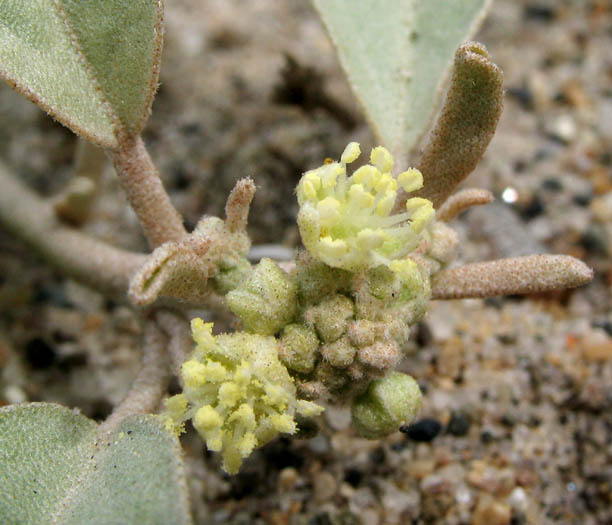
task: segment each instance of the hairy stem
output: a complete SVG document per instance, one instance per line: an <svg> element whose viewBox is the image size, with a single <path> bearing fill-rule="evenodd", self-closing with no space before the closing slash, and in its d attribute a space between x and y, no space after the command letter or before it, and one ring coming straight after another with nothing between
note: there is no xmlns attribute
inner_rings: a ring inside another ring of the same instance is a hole
<svg viewBox="0 0 612 525"><path fill-rule="evenodd" d="M26 243L43 257L46 261L66 275L105 294L124 297L131 277L146 260L146 256L118 249L60 224L49 204L30 190L14 177L4 165L0 163L0 221L8 231Z"/></svg>
<svg viewBox="0 0 612 525"><path fill-rule="evenodd" d="M166 392L170 377L168 356L166 350L167 338L153 320L147 320L145 324L143 347L142 365L126 397L113 411L100 428L100 432L110 432L122 420L131 415L139 413L148 413L155 410Z"/></svg>
<svg viewBox="0 0 612 525"><path fill-rule="evenodd" d="M189 323L187 319L180 315L166 310L159 310L156 315L156 319L159 325L170 339L168 347L168 351L170 358L173 372L178 375L182 363L186 361L189 354L192 350L194 346Z"/></svg>
<svg viewBox="0 0 612 525"><path fill-rule="evenodd" d="M140 136L124 142L119 150L108 151L123 189L139 220L150 245L154 248L168 241L179 241L186 233L181 216L173 206L167 193L164 188L157 171L148 153Z"/></svg>

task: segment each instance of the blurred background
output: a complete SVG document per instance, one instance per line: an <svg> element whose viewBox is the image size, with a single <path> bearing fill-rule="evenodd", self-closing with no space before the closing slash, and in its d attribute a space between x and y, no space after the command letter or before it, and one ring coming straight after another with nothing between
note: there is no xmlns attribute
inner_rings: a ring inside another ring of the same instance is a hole
<svg viewBox="0 0 612 525"><path fill-rule="evenodd" d="M562 253L579 257L595 269L595 279L588 287L546 295L432 303L429 315L414 329L404 369L418 380L425 395L421 416L412 426L379 442L355 438L347 409L329 408L321 419L321 433L312 440L280 439L255 452L234 478L221 473L216 455L207 453L193 431L184 436L192 500L197 523L326 524L465 523L509 524L538 523L612 523L612 54L612 5L609 0L497 0L477 36L505 74L505 107L499 127L482 163L463 185L491 189L498 200L492 205L471 211L454 223L461 236L460 263L539 252ZM341 153L348 141L359 141L366 152L375 143L335 58L330 42L309 3L301 0L177 0L166 3L166 35L159 90L144 138L177 207L191 229L202 214L222 215L225 198L237 179L250 175L258 186L248 230L255 244L277 243L290 249L299 247L294 189L302 173ZM138 367L140 326L136 315L124 305L108 300L54 273L22 245L0 229L0 404L46 400L80 408L87 416L102 420L124 395ZM0 86L0 158L39 193L53 196L69 182L77 138L4 84ZM108 165L85 231L118 245L144 251L147 245Z"/></svg>

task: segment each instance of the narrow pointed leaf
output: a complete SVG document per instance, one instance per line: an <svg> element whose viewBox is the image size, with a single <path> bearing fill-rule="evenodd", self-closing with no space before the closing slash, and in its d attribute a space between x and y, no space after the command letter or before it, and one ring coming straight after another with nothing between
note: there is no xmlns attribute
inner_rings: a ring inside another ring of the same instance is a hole
<svg viewBox="0 0 612 525"><path fill-rule="evenodd" d="M117 147L122 137L138 135L146 121L157 84L162 34L162 0L30 0L26 2L0 0L0 75L19 91L74 131L93 142L106 147Z"/></svg>
<svg viewBox="0 0 612 525"><path fill-rule="evenodd" d="M496 130L503 106L503 73L492 61L483 45L473 42L469 42L460 46L456 51L452 76L443 107L433 129L428 143L418 164L418 169L423 173L424 185L417 195L431 200L436 208L446 200L460 182L470 174L481 159Z"/></svg>
<svg viewBox="0 0 612 525"><path fill-rule="evenodd" d="M455 49L474 32L490 0L389 0L385 2L374 0L313 0L337 49L340 61L348 76L351 85L361 102L379 141L399 157L403 157L414 147L426 128L432 115L440 86L450 65Z"/></svg>
<svg viewBox="0 0 612 525"><path fill-rule="evenodd" d="M0 410L0 477L3 481L0 493L0 514L3 523L43 524L124 523L179 524L190 523L182 462L178 443L175 437L167 432L155 417L142 415L128 417L108 436L102 435L95 423L77 412L58 405L43 403L8 406Z"/></svg>
<svg viewBox="0 0 612 525"><path fill-rule="evenodd" d="M581 286L590 282L593 278L593 270L580 260L570 256L560 255L538 254L470 264L460 267L443 270L436 275L432 282L432 299L484 298L501 295L531 294Z"/></svg>

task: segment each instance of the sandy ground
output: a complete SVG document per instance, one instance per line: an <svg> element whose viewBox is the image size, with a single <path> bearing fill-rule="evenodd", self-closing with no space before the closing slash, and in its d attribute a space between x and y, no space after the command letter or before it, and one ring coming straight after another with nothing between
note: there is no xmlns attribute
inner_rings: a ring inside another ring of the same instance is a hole
<svg viewBox="0 0 612 525"><path fill-rule="evenodd" d="M312 440L278 440L253 454L235 478L221 473L217 456L207 453L193 432L184 437L193 506L197 523L346 524L453 523L612 523L612 314L610 296L612 274L612 6L605 0L498 0L478 36L505 73L506 106L496 136L468 184L493 190L499 203L468 214L454 224L462 237L460 262L482 260L541 250L578 256L596 269L594 283L578 290L535 297L433 303L426 319L416 328L403 369L418 379L424 393L424 406L415 427L376 443L355 437L345 410L329 409L322 419L322 432ZM339 68L326 35L307 1L182 0L168 3L161 86L145 138L176 203L192 227L203 213L220 215L226 195L238 178L251 175L258 185L249 230L254 242L298 246L294 186L304 170L319 165L324 157L337 157L347 142L357 139L365 151L374 142ZM88 416L102 420L123 396L138 366L140 326L134 312L56 275L7 234L0 232L0 403L47 400L78 407ZM59 191L69 178L75 137L6 87L0 86L0 157L45 195ZM145 250L136 222L108 168L92 218L84 229L115 244ZM290 85L280 72L291 55L307 81Z"/></svg>

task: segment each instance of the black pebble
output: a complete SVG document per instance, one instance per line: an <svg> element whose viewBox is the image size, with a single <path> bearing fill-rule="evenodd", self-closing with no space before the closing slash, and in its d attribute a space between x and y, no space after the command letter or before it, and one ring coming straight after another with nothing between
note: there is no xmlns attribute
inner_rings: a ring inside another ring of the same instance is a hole
<svg viewBox="0 0 612 525"><path fill-rule="evenodd" d="M267 463L271 468L279 471L287 467L292 467L298 469L304 464L304 458L299 452L292 449L290 440L285 438L281 438L274 441L262 449L262 451Z"/></svg>
<svg viewBox="0 0 612 525"><path fill-rule="evenodd" d="M454 411L451 416L450 420L447 427L447 432L455 436L460 437L468 434L471 423L467 415L461 411Z"/></svg>
<svg viewBox="0 0 612 525"><path fill-rule="evenodd" d="M409 439L419 442L430 442L440 433L442 426L438 420L431 418L424 418L417 422L408 426L401 426L400 431L406 434Z"/></svg>
<svg viewBox="0 0 612 525"><path fill-rule="evenodd" d="M28 342L25 347L25 353L26 359L33 369L45 369L50 367L55 364L57 356L55 349L42 339L37 337Z"/></svg>
<svg viewBox="0 0 612 525"><path fill-rule="evenodd" d="M554 9L548 6L535 3L526 5L524 9L524 18L542 22L550 22L555 18L556 14Z"/></svg>
<svg viewBox="0 0 612 525"><path fill-rule="evenodd" d="M600 328L604 330L611 338L612 336L612 321L604 320L602 321L594 321L590 324L595 328Z"/></svg>
<svg viewBox="0 0 612 525"><path fill-rule="evenodd" d="M560 191L563 189L563 185L561 181L556 178L552 177L551 177L544 179L541 184L541 186L543 189L556 192L556 191Z"/></svg>
<svg viewBox="0 0 612 525"><path fill-rule="evenodd" d="M589 205L593 198L592 194L575 194L572 199L574 203L582 207L585 207Z"/></svg>
<svg viewBox="0 0 612 525"><path fill-rule="evenodd" d="M333 522L328 513L320 513L315 516L308 521L308 525L332 525Z"/></svg>
<svg viewBox="0 0 612 525"><path fill-rule="evenodd" d="M363 477L363 473L359 470L354 468L348 468L345 473L344 480L352 486L357 487L361 482Z"/></svg>
<svg viewBox="0 0 612 525"><path fill-rule="evenodd" d="M542 214L544 210L544 206L539 198L536 196L525 206L519 210L521 217L525 220L530 220Z"/></svg>
<svg viewBox="0 0 612 525"><path fill-rule="evenodd" d="M534 106L533 101L533 94L530 89L526 86L520 86L518 87L512 87L508 88L507 93L508 96L513 98L521 105L523 109L527 110L531 110Z"/></svg>

